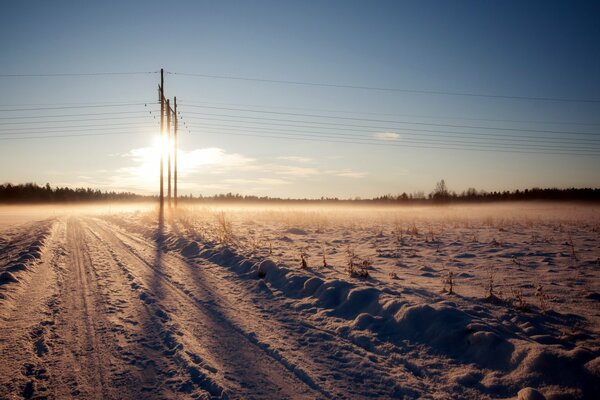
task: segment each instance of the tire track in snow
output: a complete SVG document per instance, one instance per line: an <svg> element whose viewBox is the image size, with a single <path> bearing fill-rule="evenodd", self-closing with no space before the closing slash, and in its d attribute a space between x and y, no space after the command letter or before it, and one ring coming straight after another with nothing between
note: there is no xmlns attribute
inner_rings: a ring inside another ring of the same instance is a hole
<svg viewBox="0 0 600 400"><path fill-rule="evenodd" d="M66 259L60 291L61 304L57 327L57 334L60 339L61 353L55 353L56 368L53 369L53 379L58 390L57 397L64 397L65 382L70 390L69 395L100 399L116 398L109 388L110 376L108 354L109 346L105 338L100 337L106 330L107 323L102 318L103 312L100 299L98 299L97 283L91 275L93 267L88 252L83 231L78 220L72 217L66 221Z"/></svg>
<svg viewBox="0 0 600 400"><path fill-rule="evenodd" d="M363 345L343 336L334 329L319 328L315 324L324 322L311 321L311 315L300 312L293 307L293 301L269 291L266 286L252 287L255 280L242 279L228 267L203 258L191 261L176 254L171 257L179 261L169 263L173 276L190 277L181 283L175 282L182 290L193 293L203 293L211 296L209 301L201 300L206 307L230 314L236 328L250 340L292 368L301 378L315 380L310 376L317 376L327 393L335 393L334 397L358 398L371 397L379 391L380 396L399 396L418 397L418 393L424 391L424 377L422 373L416 373L413 365L406 359L413 350L405 346L401 348L385 342L385 352ZM146 242L128 230L112 230L119 235L142 246ZM346 367L353 362L364 364L368 374ZM224 292L233 293L233 299L224 297ZM269 326L268 331L261 327L261 323ZM223 287L222 282L228 282L228 287ZM301 369L296 365L309 366ZM391 353L396 357L385 357ZM247 317L235 318L241 314ZM341 382L347 387L340 387Z"/></svg>
<svg viewBox="0 0 600 400"><path fill-rule="evenodd" d="M20 282L11 289L10 297L6 297L1 307L0 354L0 398L26 398L49 395L47 363L44 357L48 351L46 337L54 322L52 318L52 310L56 294L56 275L53 267L57 260L58 255L54 248L58 240L54 222L42 221L26 225L21 229L13 232L17 240L11 240L9 248L4 247L2 251L9 251L3 257L12 257L12 251L28 254L26 249L35 237L39 237L41 232L46 237L43 254L38 257L35 265L30 264L20 275Z"/></svg>
<svg viewBox="0 0 600 400"><path fill-rule="evenodd" d="M127 293L118 293L127 300L119 299L127 305L121 313L134 315L122 315L118 318L126 325L134 325L138 328L132 332L126 332L123 325L118 324L125 343L120 346L123 357L133 364L142 366L138 384L144 385L143 391L152 392L153 397L165 398L163 397L196 396L225 399L229 397L224 388L220 386L205 372L213 373L217 371L194 354L184 349L184 344L180 339L181 331L173 319L156 300L139 277L134 276L131 270L115 250L113 246L94 229L88 226L88 230L100 245L92 254L97 257L99 262L112 264L111 276L115 279L115 275L121 276L121 285L126 287ZM164 394L166 387L173 389L175 393ZM178 376L172 373L177 370ZM154 389L150 386L159 385ZM143 396L148 398L148 392ZM164 392L159 394L160 389Z"/></svg>
<svg viewBox="0 0 600 400"><path fill-rule="evenodd" d="M262 398L306 398L333 397L317 384L307 375L269 349L261 346L247 334L207 303L200 300L192 293L183 289L163 270L117 236L111 229L96 221L89 221L90 225L103 237L121 258L128 258L122 262L133 261L142 266L150 273L150 277L161 281L163 292L161 301L166 302L168 294L177 299L181 307L190 306L202 316L201 322L206 323L193 326L190 330L197 341L199 351L204 351L204 358L220 359L224 369L223 376L229 387L233 383L237 392L247 392L243 397ZM176 310L172 316L184 314L183 310ZM160 297L161 293L153 293L153 298ZM172 301L169 305L176 307ZM193 325L194 321L186 321ZM208 323L214 326L204 326ZM231 397L237 397L236 393Z"/></svg>

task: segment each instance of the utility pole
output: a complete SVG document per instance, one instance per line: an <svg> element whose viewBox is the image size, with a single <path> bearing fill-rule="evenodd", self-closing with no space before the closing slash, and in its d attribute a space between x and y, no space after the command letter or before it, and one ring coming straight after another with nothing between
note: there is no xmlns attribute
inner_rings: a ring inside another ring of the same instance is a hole
<svg viewBox="0 0 600 400"><path fill-rule="evenodd" d="M168 166L167 171L168 184L167 193L168 203L169 209L173 203L176 208L177 204L177 170L177 131L178 127L177 110L177 105L176 96L174 99L174 110L170 105L170 100L165 98L164 93L164 73L161 67L161 82L159 86L159 97L161 108L160 131L161 147L160 152L160 212L162 217L164 210L164 150L167 149L167 162ZM171 168L172 170L171 155L172 150L174 157L174 199L172 203L171 178ZM174 118L173 123L173 142L171 142L171 118ZM165 143L165 115L166 117L166 146Z"/></svg>
<svg viewBox="0 0 600 400"><path fill-rule="evenodd" d="M167 120L167 140L166 144L167 156L167 165L168 174L167 172L168 182L168 203L169 209L171 206L171 150L170 141L171 119L171 115L172 111L170 105L170 100L168 99L166 100Z"/></svg>
<svg viewBox="0 0 600 400"><path fill-rule="evenodd" d="M174 108L173 112L174 118L174 135L173 139L174 153L174 204L176 209L178 200L177 187L177 181L178 177L177 173L178 169L177 160L177 153L178 149L177 142L177 130L178 126L177 105L177 101L175 96L174 99Z"/></svg>
<svg viewBox="0 0 600 400"><path fill-rule="evenodd" d="M164 132L164 115L165 111L164 92L164 81L163 70L161 67L161 82L159 88L159 98L161 107L160 126L160 139L161 143L163 142ZM161 148L160 153L160 214L161 219L164 211L164 193L163 170L163 153Z"/></svg>

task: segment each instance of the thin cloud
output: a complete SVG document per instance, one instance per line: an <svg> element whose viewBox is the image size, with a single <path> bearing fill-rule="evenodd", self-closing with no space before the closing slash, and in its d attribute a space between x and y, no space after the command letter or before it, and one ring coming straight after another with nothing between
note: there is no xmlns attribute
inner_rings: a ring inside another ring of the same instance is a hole
<svg viewBox="0 0 600 400"><path fill-rule="evenodd" d="M314 160L310 159L312 158L297 156L280 156L282 157L277 157L277 159L301 163L308 163Z"/></svg>
<svg viewBox="0 0 600 400"><path fill-rule="evenodd" d="M365 177L368 173L348 170L343 170L345 171L341 171L334 173L335 176L351 178L353 178L357 179Z"/></svg>
<svg viewBox="0 0 600 400"><path fill-rule="evenodd" d="M296 177L308 177L318 175L321 173L317 168L305 167L290 166L280 165L270 166L267 168L274 173L280 175Z"/></svg>
<svg viewBox="0 0 600 400"><path fill-rule="evenodd" d="M232 179L225 179L224 182L232 184L240 185L282 185L288 184L292 183L284 179L268 178L247 179L239 178Z"/></svg>
<svg viewBox="0 0 600 400"><path fill-rule="evenodd" d="M400 134L393 132L381 132L373 134L373 137L378 140L389 141L394 141L400 139Z"/></svg>

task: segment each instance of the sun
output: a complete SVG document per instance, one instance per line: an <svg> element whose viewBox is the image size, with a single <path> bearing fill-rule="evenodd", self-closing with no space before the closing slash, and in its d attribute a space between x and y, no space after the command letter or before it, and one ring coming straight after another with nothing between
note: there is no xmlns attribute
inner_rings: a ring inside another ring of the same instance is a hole
<svg viewBox="0 0 600 400"><path fill-rule="evenodd" d="M167 163L169 154L171 155L171 159L173 159L173 150L172 141L164 136L155 136L152 145L148 147L137 149L134 154L134 158L138 165L134 168L136 177L145 184L153 184L158 182L160 174L160 166L161 154L163 161L163 171L166 177L168 165Z"/></svg>
<svg viewBox="0 0 600 400"><path fill-rule="evenodd" d="M162 154L163 159L167 160L166 159L170 153L172 156L172 141L164 135L155 136L154 140L153 147L157 162L159 162L160 157Z"/></svg>

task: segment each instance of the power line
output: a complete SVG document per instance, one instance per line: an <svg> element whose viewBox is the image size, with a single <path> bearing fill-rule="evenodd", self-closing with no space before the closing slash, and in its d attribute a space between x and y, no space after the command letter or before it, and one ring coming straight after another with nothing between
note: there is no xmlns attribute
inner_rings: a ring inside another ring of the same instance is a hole
<svg viewBox="0 0 600 400"><path fill-rule="evenodd" d="M588 146L583 147L542 145L523 144L519 145L507 143L477 143L458 140L415 139L408 139L404 138L399 141L378 139L365 137L351 136L341 134L335 135L323 135L307 133L300 134L285 132L276 132L272 134L291 136L308 137L322 139L343 139L358 140L362 142L391 143L396 142L401 144L406 143L438 144L443 145L457 145L471 147L478 146L488 148L511 149L520 150L524 149L541 150L551 150L558 151L562 150L569 151L593 152L598 151L600 152L600 148L591 148ZM224 129L228 131L251 133L265 133L260 131L252 131L229 128ZM207 128L222 133L223 129Z"/></svg>
<svg viewBox="0 0 600 400"><path fill-rule="evenodd" d="M560 139L558 138L546 137L531 135L514 134L454 131L431 129L423 129L408 127L399 128L397 127L351 124L298 120L245 116L237 116L225 114L198 113L194 112L187 112L187 114L197 115L222 116L230 118L237 118L238 120L205 117L199 118L201 120L207 120L231 122L235 122L254 123L253 120L262 121L269 121L268 123L259 122L260 124L275 125L298 127L303 128L303 125L285 124L274 123L270 121L284 122L295 122L303 124L308 124L308 128L329 129L338 129L335 127L341 127L345 130L364 132L364 129L355 129L359 128L375 129L379 132L384 131L393 131L402 130L402 132L408 131L421 132L437 133L458 134L474 136L496 137L497 136L519 138L544 139ZM600 139L582 138L571 138L568 140L581 141L599 141ZM192 122L198 119L192 118ZM239 121L240 118L247 119Z"/></svg>
<svg viewBox="0 0 600 400"><path fill-rule="evenodd" d="M34 128L12 129L0 131L0 135L25 134L52 133L67 132L74 132L96 130L100 130L123 129L124 127L131 126L132 128L139 127L148 127L154 125L151 120L147 122L137 123L127 123L108 125L90 125L77 127L71 126L67 127L39 128Z"/></svg>
<svg viewBox="0 0 600 400"><path fill-rule="evenodd" d="M59 106L82 105L108 105L115 104L117 105L125 103L154 103L155 100L144 101L144 100L137 99L133 100L124 100L108 102L68 102L36 103L30 103L8 104L1 104L0 108L7 107L19 107L42 106Z"/></svg>
<svg viewBox="0 0 600 400"><path fill-rule="evenodd" d="M122 131L124 132L105 132L101 133L81 134L63 135L41 136L13 137L5 138L0 136L0 141L13 140L19 140L42 139L66 138L75 137L80 137L97 136L116 135L139 134L148 134L144 132Z"/></svg>
<svg viewBox="0 0 600 400"><path fill-rule="evenodd" d="M0 120L28 119L49 118L75 117L86 116L106 115L127 114L148 114L149 111L119 111L115 112L106 112L94 113L72 114L68 114L46 115L22 116L4 117L0 117ZM156 112L155 110L151 110L152 112Z"/></svg>
<svg viewBox="0 0 600 400"><path fill-rule="evenodd" d="M584 99L556 97L528 96L506 95L477 93L448 91L422 90L398 88L392 88L356 85L326 83L301 81L269 79L249 77L245 77L225 75L219 75L192 73L171 72L167 71L168 74L184 76L226 80L249 81L267 83L292 85L335 88L352 89L391 92L399 92L416 94L471 97L520 100L558 102L593 103L600 103L600 99Z"/></svg>
<svg viewBox="0 0 600 400"><path fill-rule="evenodd" d="M127 75L143 75L156 74L160 71L135 71L131 72L104 72L82 73L51 73L29 74L0 74L0 78L10 78L33 77L66 77L89 76L104 76Z"/></svg>
<svg viewBox="0 0 600 400"><path fill-rule="evenodd" d="M432 95L474 97L519 100L561 102L594 103L600 103L600 99L592 99L561 97L509 95L467 92L432 90L425 90L401 88L380 87L361 85L340 84L320 82L314 82L291 80L284 80L226 75L207 74L166 71L167 74L191 77L228 80L249 81L267 83L306 86L351 89L392 92ZM155 75L161 71L111 71L109 72L69 73L46 73L24 74L0 74L0 78L52 77L78 77L111 76Z"/></svg>
<svg viewBox="0 0 600 400"><path fill-rule="evenodd" d="M332 116L317 114L294 113L271 111L261 111L239 108L218 107L208 106L202 106L186 105L190 107L204 108L231 111L236 111L282 115L306 117L330 119L371 122L397 124L403 124L420 125L440 127L479 129L489 130L512 131L521 132L544 133L566 134L577 135L595 135L600 136L600 133L577 132L567 131L541 130L532 129L510 128L493 127L485 126L465 125L443 124L408 121L382 120L376 119L350 117Z"/></svg>
<svg viewBox="0 0 600 400"><path fill-rule="evenodd" d="M9 112L30 111L47 110L68 109L72 109L95 108L117 107L122 106L137 106L142 105L146 106L148 104L158 104L155 102L148 102L144 103L123 103L108 105L91 105L71 106L49 107L28 108L8 109L0 109L0 112Z"/></svg>
<svg viewBox="0 0 600 400"><path fill-rule="evenodd" d="M318 142L369 145L375 146L394 147L428 149L477 151L490 152L513 153L555 155L569 155L596 156L598 153L582 152L562 152L514 150L479 148L449 145L443 146L426 146L415 144L404 144L382 143L364 141L358 142L354 140L340 140L318 139L302 136L292 136L247 134L218 131L219 134L239 136L245 136L274 139L294 140ZM0 140L18 140L41 139L66 138L75 137L100 136L113 135L138 134L147 134L143 132L122 131L124 132L108 132L85 134L54 135L48 136L18 137L0 138Z"/></svg>
<svg viewBox="0 0 600 400"><path fill-rule="evenodd" d="M142 119L142 118L146 120L147 116L126 116L122 117L114 117L92 118L80 119L58 120L53 120L31 121L7 122L0 123L0 126L9 125L22 125L35 124L58 123L85 122L93 121L122 120Z"/></svg>
<svg viewBox="0 0 600 400"><path fill-rule="evenodd" d="M218 132L218 134L251 137L255 137L275 139L293 140L334 143L353 144L392 147L412 148L429 149L454 150L477 151L489 152L512 153L535 154L554 155L570 155L593 156L597 156L597 153L558 152L534 151L504 150L497 149L475 148L454 147L444 146L422 146L409 144L401 145L385 143L367 142L360 142L344 140L332 140L324 139L320 140L312 138L300 137L292 137L272 135L245 134L241 133Z"/></svg>
<svg viewBox="0 0 600 400"><path fill-rule="evenodd" d="M438 115L410 114L397 114L359 111L353 110L338 110L297 107L284 106L264 105L241 103L226 103L199 101L193 100L186 103L184 98L185 103L191 105L211 105L258 108L298 110L305 111L315 111L331 113L343 113L357 115L372 115L415 118L426 118L444 120L484 121L491 122L513 123L530 124L574 125L587 126L600 126L600 123L584 122L552 121L530 120L497 119L485 118L457 117Z"/></svg>
<svg viewBox="0 0 600 400"><path fill-rule="evenodd" d="M420 145L426 142L414 142L417 144L406 144L380 143L372 141L341 140L335 139L318 139L304 135L291 136L275 135L263 135L257 134L225 132L219 130L219 134L227 135L257 137L275 139L293 140L321 142L366 145L392 147L414 148L427 149L455 150L493 152L510 153L539 154L568 155L596 156L598 153L575 151L564 152L554 151L542 151L520 150L496 149L473 147L474 145L467 147L451 144L440 146ZM123 132L109 132L61 135L16 137L0 138L0 140L18 140L41 139L64 138L75 137L98 136L125 134L144 134L147 132L139 132L125 131Z"/></svg>
<svg viewBox="0 0 600 400"><path fill-rule="evenodd" d="M528 139L520 137L514 138L505 136L509 135L486 135L479 138L477 134L465 135L460 134L456 135L450 135L423 133L412 133L402 130L401 136L411 136L422 137L420 136L447 138L464 138L474 140L509 141L516 142L536 143L545 142L552 144L563 144L600 145L600 139L577 139L573 144L573 140L567 139L539 137L535 139ZM237 125L219 124L212 124L203 122L199 122L191 127L223 127L267 130L280 132L285 131L301 133L328 134L335 135L349 135L345 132L336 131L332 132L316 132L301 130L274 128L269 128L269 124L264 124L268 127L260 126ZM381 133L381 131L368 131L356 129L344 129L347 131L366 133ZM277 124L271 124L274 126L279 125L283 125L295 127L303 127L299 125ZM334 128L324 127L320 129L336 129Z"/></svg>

